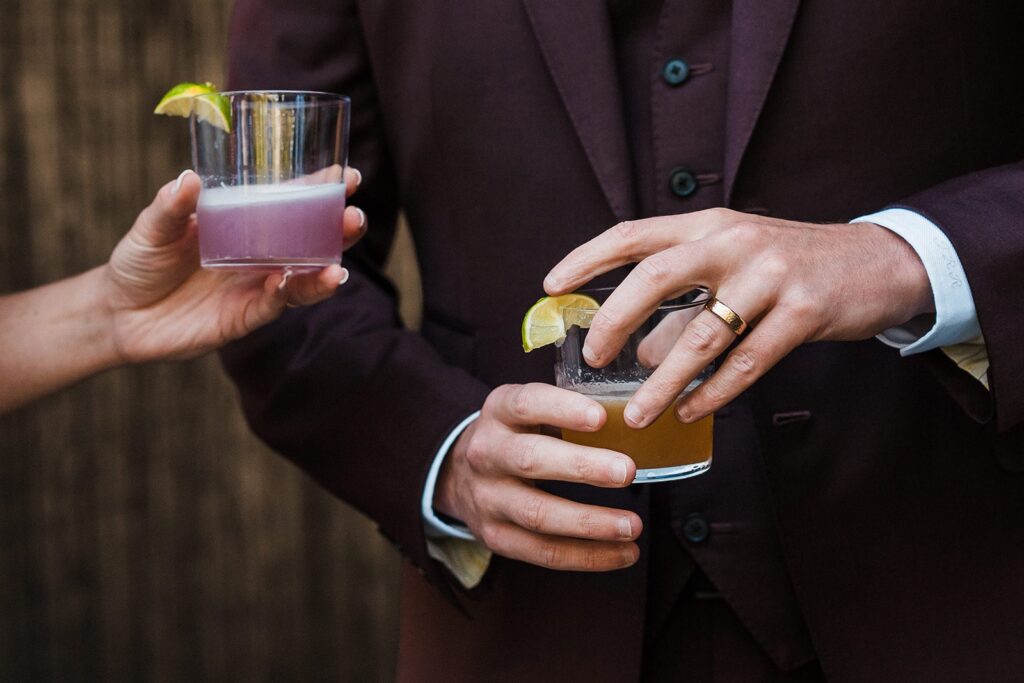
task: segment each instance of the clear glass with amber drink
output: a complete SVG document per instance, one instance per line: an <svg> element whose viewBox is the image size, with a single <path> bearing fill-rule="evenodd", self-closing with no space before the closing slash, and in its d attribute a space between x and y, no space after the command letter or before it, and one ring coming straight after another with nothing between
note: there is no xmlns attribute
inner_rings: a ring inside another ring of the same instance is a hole
<svg viewBox="0 0 1024 683"><path fill-rule="evenodd" d="M618 356L604 368L593 368L582 358L582 348L597 308L568 308L563 311L567 329L565 340L558 349L555 369L557 385L585 395L599 402L608 413L604 428L596 432L561 431L563 439L577 444L613 450L631 456L637 467L636 483L649 483L682 479L702 474L711 467L713 444L713 415L691 424L683 424L675 416L676 401L655 421L643 429L635 429L625 423L623 413L629 399L658 366L672 348L685 327L702 309L707 300L707 291L698 289L665 303L631 336ZM679 399L700 385L713 369L708 367L680 394ZM583 292L600 303L612 292L611 288Z"/></svg>

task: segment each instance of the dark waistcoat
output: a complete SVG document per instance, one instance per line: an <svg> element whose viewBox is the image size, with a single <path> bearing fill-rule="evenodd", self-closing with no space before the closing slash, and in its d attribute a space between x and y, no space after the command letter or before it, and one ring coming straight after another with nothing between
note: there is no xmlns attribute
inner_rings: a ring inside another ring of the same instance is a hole
<svg viewBox="0 0 1024 683"><path fill-rule="evenodd" d="M724 203L721 178L724 161L731 3L719 0L648 0L641 2L610 2L610 14L636 198L636 218L684 213L720 206ZM789 668L814 656L785 566L771 510L751 413L743 399L716 414L714 461L710 473L686 480L653 486L650 529L652 540L648 598L647 630L657 632L697 563L753 636L781 666Z"/></svg>

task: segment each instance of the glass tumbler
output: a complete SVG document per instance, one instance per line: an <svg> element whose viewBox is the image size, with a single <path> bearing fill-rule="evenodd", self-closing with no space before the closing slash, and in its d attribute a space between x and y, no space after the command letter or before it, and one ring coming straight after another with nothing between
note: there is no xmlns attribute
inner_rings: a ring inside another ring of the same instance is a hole
<svg viewBox="0 0 1024 683"><path fill-rule="evenodd" d="M624 422L624 410L629 400L671 350L688 322L701 311L708 298L706 290L697 289L660 306L628 340L623 349L611 363L601 369L590 367L583 358L582 350L589 328L597 309L566 309L567 338L557 351L555 370L557 386L586 395L599 402L607 412L606 424L597 432L561 431L564 440L583 445L613 450L631 456L637 467L635 484L675 480L699 475L709 470L712 460L713 432L713 414L691 424L679 423L674 413L678 400L697 387L711 374L713 368L707 367L654 422L643 429L634 429ZM599 289L582 292L602 303L613 290Z"/></svg>
<svg viewBox="0 0 1024 683"><path fill-rule="evenodd" d="M207 268L272 270L276 269L311 270L341 263L345 198L344 169L347 163L350 99L329 93L288 91L241 91L196 96L190 123L193 163L203 185L197 210L201 264Z"/></svg>

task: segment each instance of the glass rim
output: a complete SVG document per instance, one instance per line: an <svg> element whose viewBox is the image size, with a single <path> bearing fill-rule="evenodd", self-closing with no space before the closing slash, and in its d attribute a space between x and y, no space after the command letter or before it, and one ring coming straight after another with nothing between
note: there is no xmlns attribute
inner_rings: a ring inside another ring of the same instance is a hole
<svg viewBox="0 0 1024 683"><path fill-rule="evenodd" d="M671 312L679 310L686 310L700 306L704 306L711 300L712 296L709 288L704 286L698 286L683 293L686 294L693 292L700 292L696 299L688 303L682 304L663 304L654 309L658 312ZM618 287L599 287L573 291L574 294L592 295L596 293L611 293ZM596 312L599 308L574 306L566 306L564 311Z"/></svg>
<svg viewBox="0 0 1024 683"><path fill-rule="evenodd" d="M337 102L350 103L351 99L347 96L342 95L325 91L289 90L260 89L258 90L234 90L211 93L205 93L193 95L191 99L203 98L226 97L230 98L239 97L244 97L258 95L281 95L297 97L300 96L314 96L332 99Z"/></svg>

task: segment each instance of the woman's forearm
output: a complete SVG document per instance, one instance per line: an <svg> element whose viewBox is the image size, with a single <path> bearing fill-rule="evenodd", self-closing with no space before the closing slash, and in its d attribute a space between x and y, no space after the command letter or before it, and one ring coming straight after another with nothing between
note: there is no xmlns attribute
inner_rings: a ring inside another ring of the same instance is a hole
<svg viewBox="0 0 1024 683"><path fill-rule="evenodd" d="M0 297L0 414L116 365L119 361L111 330L111 313L103 292L103 266L77 276L24 292Z"/></svg>
<svg viewBox="0 0 1024 683"><path fill-rule="evenodd" d="M337 265L288 277L281 272L260 275L200 270L195 215L201 182L194 172L186 172L160 190L150 207L139 215L128 234L120 241L107 264L72 278L16 294L0 297L0 414L121 363L190 358L203 354L276 319L287 305L311 305L330 297L347 278L347 272ZM367 230L366 215L351 205L345 209L341 227L345 248L353 246ZM361 173L345 168L347 193L352 194L359 185Z"/></svg>

